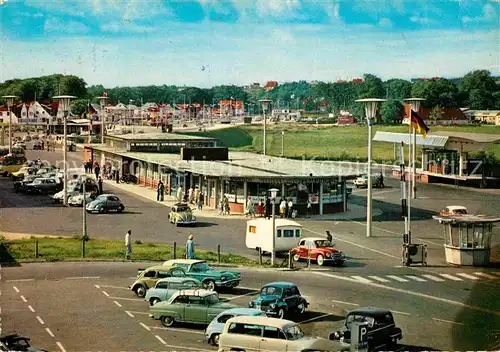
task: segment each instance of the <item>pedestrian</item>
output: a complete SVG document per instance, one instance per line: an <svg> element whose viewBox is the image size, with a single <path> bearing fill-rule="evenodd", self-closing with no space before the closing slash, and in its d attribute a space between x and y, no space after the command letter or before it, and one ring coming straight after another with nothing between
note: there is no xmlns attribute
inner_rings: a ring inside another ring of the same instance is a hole
<svg viewBox="0 0 500 352"><path fill-rule="evenodd" d="M285 215L287 204L285 200L286 199L282 199L280 203L279 209L280 213L280 217L283 218L285 217Z"/></svg>
<svg viewBox="0 0 500 352"><path fill-rule="evenodd" d="M99 178L100 170L99 164L96 164L98 165L94 167L94 170L96 178L97 179Z"/></svg>
<svg viewBox="0 0 500 352"><path fill-rule="evenodd" d="M193 234L190 233L188 237L188 239L186 243L186 259L193 259L195 258L194 254L195 250L194 238Z"/></svg>
<svg viewBox="0 0 500 352"><path fill-rule="evenodd" d="M128 230L125 237L126 253L126 259L129 260L131 256L132 252L131 232L131 231L132 230Z"/></svg>
<svg viewBox="0 0 500 352"><path fill-rule="evenodd" d="M121 183L120 182L120 175L119 170L115 170L115 179L117 184Z"/></svg>
<svg viewBox="0 0 500 352"><path fill-rule="evenodd" d="M188 195L188 202L191 204L193 204L194 200L194 190L192 186L189 188Z"/></svg>
<svg viewBox="0 0 500 352"><path fill-rule="evenodd" d="M269 197L266 197L264 209L265 213L265 217L268 219L270 219L271 213L271 202Z"/></svg>
<svg viewBox="0 0 500 352"><path fill-rule="evenodd" d="M202 210L204 201L204 196L203 192L201 192L199 193L198 206L198 210Z"/></svg>
<svg viewBox="0 0 500 352"><path fill-rule="evenodd" d="M157 201L163 201L164 199L164 185L162 181L160 180L158 184L157 193Z"/></svg>
<svg viewBox="0 0 500 352"><path fill-rule="evenodd" d="M326 237L328 242L332 243L332 238L333 240L332 234L331 236L330 231L327 230L326 233Z"/></svg>
<svg viewBox="0 0 500 352"><path fill-rule="evenodd" d="M225 196L221 197L219 204L219 208L220 210L219 215L223 215L224 213L225 202L223 201L225 201L225 197L223 197Z"/></svg>
<svg viewBox="0 0 500 352"><path fill-rule="evenodd" d="M312 205L309 199L308 198L307 204L307 208L306 213L307 211L307 217L309 218L311 213Z"/></svg>
<svg viewBox="0 0 500 352"><path fill-rule="evenodd" d="M101 176L99 176L98 181L98 183L99 195L103 194L103 181Z"/></svg>
<svg viewBox="0 0 500 352"><path fill-rule="evenodd" d="M384 177L382 172L380 172L379 179L379 185L381 188L385 188L384 181Z"/></svg>
<svg viewBox="0 0 500 352"><path fill-rule="evenodd" d="M287 206L288 214L288 218L292 218L293 206L293 202L291 198L290 198L288 203Z"/></svg>
<svg viewBox="0 0 500 352"><path fill-rule="evenodd" d="M230 210L229 201L227 196L225 196L224 199L224 212L226 215L230 215Z"/></svg>
<svg viewBox="0 0 500 352"><path fill-rule="evenodd" d="M181 203L183 199L184 194L184 190L183 190L182 186L179 186L177 189L176 196L178 204L179 203Z"/></svg>

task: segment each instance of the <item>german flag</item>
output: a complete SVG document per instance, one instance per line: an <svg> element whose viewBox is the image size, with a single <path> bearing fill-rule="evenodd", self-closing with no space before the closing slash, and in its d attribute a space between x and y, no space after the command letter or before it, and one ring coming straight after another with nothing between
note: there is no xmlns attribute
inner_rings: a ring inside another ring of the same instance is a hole
<svg viewBox="0 0 500 352"><path fill-rule="evenodd" d="M419 116L417 112L411 110L411 125L413 129L414 129L425 138L430 129L428 128L423 119Z"/></svg>

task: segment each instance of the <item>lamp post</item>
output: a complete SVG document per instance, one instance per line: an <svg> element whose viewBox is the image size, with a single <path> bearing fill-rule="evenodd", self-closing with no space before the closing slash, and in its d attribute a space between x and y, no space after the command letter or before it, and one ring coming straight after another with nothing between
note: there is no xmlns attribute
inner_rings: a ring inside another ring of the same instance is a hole
<svg viewBox="0 0 500 352"><path fill-rule="evenodd" d="M411 151L411 158L409 158L409 164L411 168L412 175L411 180L411 185L412 187L408 189L411 193L411 198L416 199L416 130L412 128L411 119L411 111L418 113L420 108L421 102L426 99L420 98L409 98L403 100L407 101L410 105L410 110L408 118L409 124L409 129L412 134L412 139L410 142L411 149L410 147L409 154Z"/></svg>
<svg viewBox="0 0 500 352"><path fill-rule="evenodd" d="M70 104L71 100L76 98L75 96L63 95L58 96L54 96L53 99L57 99L59 102L58 111L60 108L63 113L64 122L63 139L63 154L64 172L63 197L64 195L63 202L66 207L68 205L67 188L68 179L67 170L67 148L68 150L67 141L67 117L69 113Z"/></svg>
<svg viewBox="0 0 500 352"><path fill-rule="evenodd" d="M275 246L276 236L275 215L275 202L279 189L275 188L271 188L273 189L269 189L270 197L271 195L272 209L272 227L273 231L272 236L272 244L271 261L271 265L274 266L275 260Z"/></svg>
<svg viewBox="0 0 500 352"><path fill-rule="evenodd" d="M6 95L1 97L6 101L9 117L9 154L12 154L12 114L11 109L13 105L14 101L17 97L18 96L12 95Z"/></svg>
<svg viewBox="0 0 500 352"><path fill-rule="evenodd" d="M86 190L87 178L85 175L82 180L83 182L82 192L83 194L82 206L83 210L83 226L82 230L83 234L83 241L84 239L84 242L87 237L87 229L86 202Z"/></svg>
<svg viewBox="0 0 500 352"><path fill-rule="evenodd" d="M263 155L266 155L266 142L267 124L266 113L269 107L271 100L267 99L262 99L258 101L260 102L263 112L264 116L264 120L263 139Z"/></svg>
<svg viewBox="0 0 500 352"><path fill-rule="evenodd" d="M100 107L101 111L100 110L101 128L101 143L103 144L105 143L104 139L105 131L106 133L105 118L105 109L106 101L108 98L108 97L103 95L103 96L98 97L100 103Z"/></svg>
<svg viewBox="0 0 500 352"><path fill-rule="evenodd" d="M360 102L364 104L366 117L368 126L368 154L367 183L368 181L367 188L367 227L366 236L371 238L372 230L372 126L376 117L378 106L380 102L386 101L385 99L371 98L357 99L356 102Z"/></svg>
<svg viewBox="0 0 500 352"><path fill-rule="evenodd" d="M283 158L284 154L284 137L285 133L283 130L281 133L281 155Z"/></svg>

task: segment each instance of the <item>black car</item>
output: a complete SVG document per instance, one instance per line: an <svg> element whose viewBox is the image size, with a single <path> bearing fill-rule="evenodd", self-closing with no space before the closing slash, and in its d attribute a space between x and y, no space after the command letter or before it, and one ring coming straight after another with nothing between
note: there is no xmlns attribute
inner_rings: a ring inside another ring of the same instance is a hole
<svg viewBox="0 0 500 352"><path fill-rule="evenodd" d="M14 192L21 192L25 191L25 185L31 183L36 179L41 177L37 175L26 175L23 180L18 181L14 181L13 185L14 189Z"/></svg>
<svg viewBox="0 0 500 352"><path fill-rule="evenodd" d="M260 309L268 315L278 318L283 319L285 315L304 314L309 304L304 297L302 297L298 288L295 284L288 282L273 282L265 285L261 290L256 300L250 301L249 306L251 308Z"/></svg>
<svg viewBox="0 0 500 352"><path fill-rule="evenodd" d="M353 322L366 323L367 325L367 337L366 341L368 351L385 350L388 348L394 348L402 338L402 330L396 326L393 316L390 310L378 308L364 307L366 308L358 308L348 313L345 320L342 330L330 334L330 340L340 340L341 344L350 345L351 341L351 327Z"/></svg>
<svg viewBox="0 0 500 352"><path fill-rule="evenodd" d="M58 192L63 189L62 183L57 182L55 178L36 178L33 182L25 184L24 188L24 192L31 193L54 194Z"/></svg>
<svg viewBox="0 0 500 352"><path fill-rule="evenodd" d="M13 352L13 351L26 352L48 352L48 351L31 346L29 338L24 337L17 334L8 335L0 338L0 351Z"/></svg>

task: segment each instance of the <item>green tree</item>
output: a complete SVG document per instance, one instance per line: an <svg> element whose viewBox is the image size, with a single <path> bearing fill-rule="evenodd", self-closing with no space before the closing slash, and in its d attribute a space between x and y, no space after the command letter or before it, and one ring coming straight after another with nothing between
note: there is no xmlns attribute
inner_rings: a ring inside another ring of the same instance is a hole
<svg viewBox="0 0 500 352"><path fill-rule="evenodd" d="M436 106L447 107L458 107L460 104L458 90L456 86L449 80L442 78L434 78L432 79L422 79L415 82L412 87L412 96L427 99L422 103L426 107L432 107Z"/></svg>
<svg viewBox="0 0 500 352"><path fill-rule="evenodd" d="M412 83L408 81L401 79L388 79L384 84L386 91L386 95L387 99L395 99L401 101L405 99L410 97L412 89Z"/></svg>
<svg viewBox="0 0 500 352"><path fill-rule="evenodd" d="M463 95L465 105L472 109L492 109L496 108L497 102L495 99L495 92L499 91L499 88L491 75L490 71L484 70L478 70L467 73L460 82L460 91Z"/></svg>
<svg viewBox="0 0 500 352"><path fill-rule="evenodd" d="M381 79L374 75L370 74L364 74L363 78L363 82L361 85L359 93L359 98L384 98L386 95L386 91L383 83Z"/></svg>
<svg viewBox="0 0 500 352"><path fill-rule="evenodd" d="M394 124L397 120L401 120L404 112L404 107L399 101L395 100L390 100L381 104L380 115L382 122L386 124Z"/></svg>
<svg viewBox="0 0 500 352"><path fill-rule="evenodd" d="M88 108L89 100L87 99L77 99L71 103L71 112L76 115L81 115L88 112Z"/></svg>
<svg viewBox="0 0 500 352"><path fill-rule="evenodd" d="M86 82L83 79L73 75L66 75L62 76L59 82L60 88L60 94L67 95L72 95L78 98L86 98L87 96Z"/></svg>

